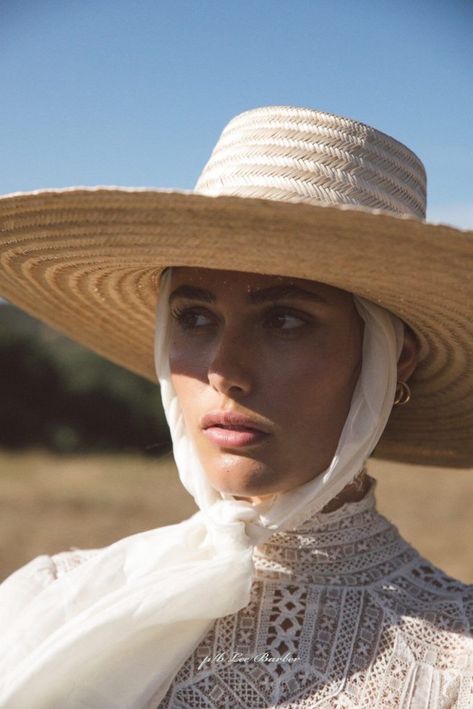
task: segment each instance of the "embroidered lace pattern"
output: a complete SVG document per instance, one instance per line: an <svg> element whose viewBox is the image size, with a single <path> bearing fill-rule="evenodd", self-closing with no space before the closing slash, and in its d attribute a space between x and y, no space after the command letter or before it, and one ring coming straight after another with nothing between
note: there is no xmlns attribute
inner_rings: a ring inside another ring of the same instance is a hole
<svg viewBox="0 0 473 709"><path fill-rule="evenodd" d="M396 528L377 512L373 488L362 501L348 504L333 512L316 515L291 529L274 534L266 544L255 549L256 575L249 605L237 613L217 620L175 677L158 709L266 709L271 707L337 709L471 709L473 705L473 643L468 618L473 618L473 586L466 586L450 578L419 555L400 536Z"/></svg>
<svg viewBox="0 0 473 709"><path fill-rule="evenodd" d="M256 572L249 605L237 613L215 620L210 630L181 667L162 702L153 701L146 709L313 709L473 709L473 588L449 577L418 554L375 508L374 486L360 502L346 504L332 512L315 514L285 531L277 533L254 552ZM47 557L38 572L38 584L45 585L87 559L96 550L74 550Z"/></svg>

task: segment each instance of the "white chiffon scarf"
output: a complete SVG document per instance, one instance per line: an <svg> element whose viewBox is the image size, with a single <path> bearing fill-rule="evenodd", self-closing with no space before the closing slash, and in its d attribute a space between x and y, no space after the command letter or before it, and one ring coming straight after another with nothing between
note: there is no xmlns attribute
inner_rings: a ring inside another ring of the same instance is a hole
<svg viewBox="0 0 473 709"><path fill-rule="evenodd" d="M403 343L403 325L394 315L356 296L355 305L364 322L362 365L349 412L332 463L321 475L288 492L275 495L270 502L258 505L218 493L209 483L186 433L182 412L171 382L167 352L169 337L168 300L171 272L168 268L161 280L155 353L157 371L180 479L199 507L199 511L181 523L135 534L93 553L77 567L49 582L42 579L55 568L49 556L39 557L20 569L0 586L0 706L12 709L112 709L132 709L155 708L165 695L177 671L207 633L215 619L236 612L248 604L254 574L253 547L266 541L275 531L291 528L319 511L356 476L375 447L387 423L395 395L397 362Z"/></svg>

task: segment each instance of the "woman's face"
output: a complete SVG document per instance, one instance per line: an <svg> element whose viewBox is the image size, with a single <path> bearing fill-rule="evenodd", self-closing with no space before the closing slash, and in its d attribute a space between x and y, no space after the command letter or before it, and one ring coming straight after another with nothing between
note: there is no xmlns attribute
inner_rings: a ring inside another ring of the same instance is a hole
<svg viewBox="0 0 473 709"><path fill-rule="evenodd" d="M255 500L276 492L289 490L314 478L330 465L346 418L361 365L363 323L349 293L314 281L231 271L181 267L173 268L169 301L171 318L170 361L171 379L182 409L187 430L211 484L220 491ZM228 412L248 417L252 421L233 421L225 416Z"/></svg>

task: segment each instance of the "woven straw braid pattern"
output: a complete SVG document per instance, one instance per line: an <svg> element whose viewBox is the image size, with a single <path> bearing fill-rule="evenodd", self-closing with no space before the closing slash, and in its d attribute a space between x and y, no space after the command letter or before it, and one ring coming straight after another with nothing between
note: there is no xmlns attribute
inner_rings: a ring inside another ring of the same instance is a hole
<svg viewBox="0 0 473 709"><path fill-rule="evenodd" d="M326 135L328 141L331 135L335 143L342 136L350 135L353 146L357 144L362 147L367 144L367 138L371 135L374 143L371 147L372 151L382 155L384 148L392 160L400 167L411 166L413 174L420 179L425 179L425 170L419 158L406 146L388 135L361 122L334 114L314 110L282 106L274 106L256 109L240 114L230 121L225 128L222 135L229 135L236 129L240 130L245 125L250 114L254 125L267 126L272 127L281 126L288 130L294 129L298 133L318 133Z"/></svg>
<svg viewBox="0 0 473 709"><path fill-rule="evenodd" d="M348 179L352 185L359 183L383 200L383 194L379 188L394 192L402 199L411 201L413 208L423 214L425 202L425 193L420 190L418 180L408 171L401 166L396 170L396 174L388 170L389 166L388 161L381 155L377 155L374 162L366 155L361 157L342 146L341 141L335 147L324 142L312 143L301 141L299 137L275 136L273 131L265 135L261 133L255 138L253 134L244 137L244 147L242 147L243 139L240 135L238 140L229 142L223 137L219 143L219 149L214 151L211 164L206 169L206 183L211 182L214 176L218 178L221 170L231 168L233 164L244 164L245 160L252 164L266 165L268 159L283 167L293 167L310 175L315 171L319 173L321 180L325 177L342 182ZM258 150L264 149L264 157Z"/></svg>
<svg viewBox="0 0 473 709"><path fill-rule="evenodd" d="M361 123L322 112L284 107L271 107L247 112L238 116L227 125L196 185L196 192L212 196L229 195L280 200L295 202L346 204L377 209L393 214L404 214L420 218L425 217L426 197L426 181L424 168L416 156L404 146L382 133Z"/></svg>
<svg viewBox="0 0 473 709"><path fill-rule="evenodd" d="M398 179L411 185L416 190L422 205L425 199L425 172L416 157L416 163L404 158L395 145L391 152L383 147L383 133L379 142L369 142L369 133L361 136L349 132L349 142L346 133L321 125L311 126L308 131L306 124L297 126L294 130L294 124L284 121L277 125L272 121L259 121L237 129L228 128L224 130L219 142L219 148L239 145L244 134L245 144L258 143L262 138L253 139L252 135L257 128L259 136L264 132L266 145L280 145L297 150L302 150L304 154L309 151L328 154L335 165L343 166L350 161L356 162L358 153L362 154L363 160L359 159L359 166L364 166L372 154L385 171L390 172L394 163Z"/></svg>

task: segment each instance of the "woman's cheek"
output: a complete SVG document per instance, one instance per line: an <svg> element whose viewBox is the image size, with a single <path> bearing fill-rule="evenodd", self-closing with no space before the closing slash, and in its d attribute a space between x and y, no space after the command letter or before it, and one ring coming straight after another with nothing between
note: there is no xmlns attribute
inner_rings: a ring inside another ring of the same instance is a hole
<svg viewBox="0 0 473 709"><path fill-rule="evenodd" d="M180 374L196 378L201 380L205 377L208 370L208 358L204 353L197 351L189 351L189 347L183 347L175 346L170 350L169 361L171 376Z"/></svg>

